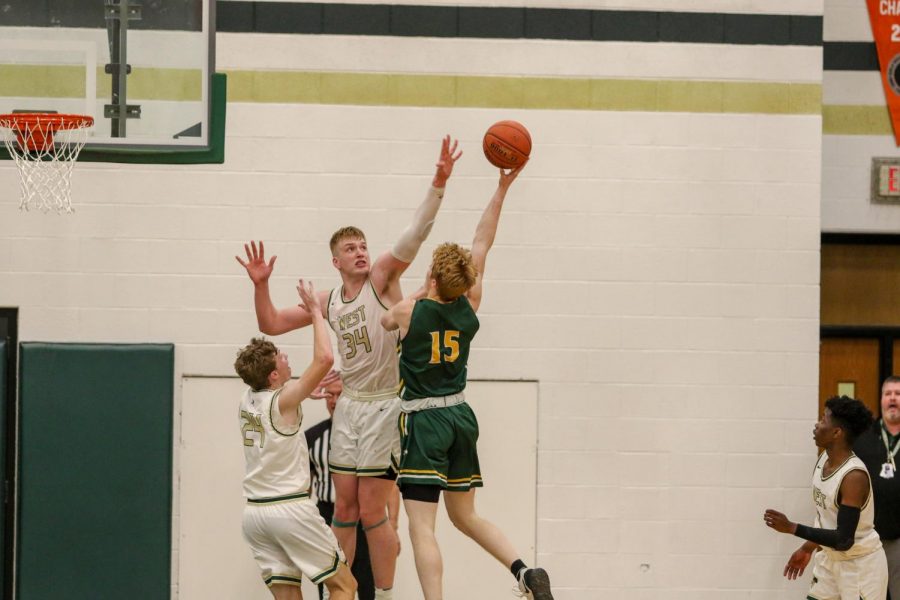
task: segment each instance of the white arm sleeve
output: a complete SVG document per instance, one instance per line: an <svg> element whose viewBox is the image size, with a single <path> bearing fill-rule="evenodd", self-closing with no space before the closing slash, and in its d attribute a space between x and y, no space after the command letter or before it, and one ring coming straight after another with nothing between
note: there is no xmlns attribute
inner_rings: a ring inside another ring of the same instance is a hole
<svg viewBox="0 0 900 600"><path fill-rule="evenodd" d="M425 199L415 212L412 222L403 232L392 249L392 255L399 260L408 263L413 262L421 245L427 238L430 232L444 195L445 188L429 187Z"/></svg>

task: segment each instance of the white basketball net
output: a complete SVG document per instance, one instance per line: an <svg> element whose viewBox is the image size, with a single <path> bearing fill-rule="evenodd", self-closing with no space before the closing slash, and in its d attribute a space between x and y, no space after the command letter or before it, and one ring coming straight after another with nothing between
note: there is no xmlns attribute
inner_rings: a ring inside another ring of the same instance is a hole
<svg viewBox="0 0 900 600"><path fill-rule="evenodd" d="M71 175L76 160L87 139L87 132L93 121L88 117L79 117L62 125L52 120L39 118L34 121L16 120L15 115L5 115L0 118L0 135L10 155L14 159L19 171L22 196L19 207L23 210L38 209L42 211L73 212L70 194Z"/></svg>

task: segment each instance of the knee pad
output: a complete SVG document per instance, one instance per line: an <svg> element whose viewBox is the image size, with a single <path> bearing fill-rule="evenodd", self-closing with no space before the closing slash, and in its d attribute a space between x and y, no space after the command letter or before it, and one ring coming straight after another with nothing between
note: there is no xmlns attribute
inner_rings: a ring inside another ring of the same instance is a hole
<svg viewBox="0 0 900 600"><path fill-rule="evenodd" d="M359 521L358 520L354 521L348 521L346 522L337 520L336 518L332 518L332 522L331 523L332 527L339 528L354 528L358 525Z"/></svg>
<svg viewBox="0 0 900 600"><path fill-rule="evenodd" d="M371 524L362 523L362 527L363 533L381 526L388 522L389 518L386 514L381 520Z"/></svg>

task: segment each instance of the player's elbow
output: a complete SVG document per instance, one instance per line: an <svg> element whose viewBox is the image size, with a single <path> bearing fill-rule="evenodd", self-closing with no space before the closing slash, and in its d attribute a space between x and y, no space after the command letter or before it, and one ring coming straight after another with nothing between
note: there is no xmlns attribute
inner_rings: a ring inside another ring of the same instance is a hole
<svg viewBox="0 0 900 600"><path fill-rule="evenodd" d="M258 319L259 331L264 334L273 336L285 333L293 329L283 318L273 317L259 317Z"/></svg>
<svg viewBox="0 0 900 600"><path fill-rule="evenodd" d="M269 335L277 335L281 332L278 332L275 326L275 320L264 316L258 316L257 318L259 331L264 334Z"/></svg>
<svg viewBox="0 0 900 600"><path fill-rule="evenodd" d="M854 544L854 540L853 536L849 536L838 540L834 547L835 550L840 551L846 551L850 549Z"/></svg>
<svg viewBox="0 0 900 600"><path fill-rule="evenodd" d="M321 369L328 370L333 366L334 362L334 357L332 352L329 348L328 350L324 350L316 355L313 359L316 366Z"/></svg>

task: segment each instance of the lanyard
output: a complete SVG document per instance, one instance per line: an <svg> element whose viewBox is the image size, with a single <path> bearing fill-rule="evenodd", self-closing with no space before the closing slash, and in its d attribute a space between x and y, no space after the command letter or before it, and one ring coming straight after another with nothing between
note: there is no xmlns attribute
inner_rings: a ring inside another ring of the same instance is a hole
<svg viewBox="0 0 900 600"><path fill-rule="evenodd" d="M900 450L900 439L895 443L893 449L890 446L887 434L883 426L881 429L881 434L884 445L887 452L887 460L894 469L896 466L894 458Z"/></svg>

